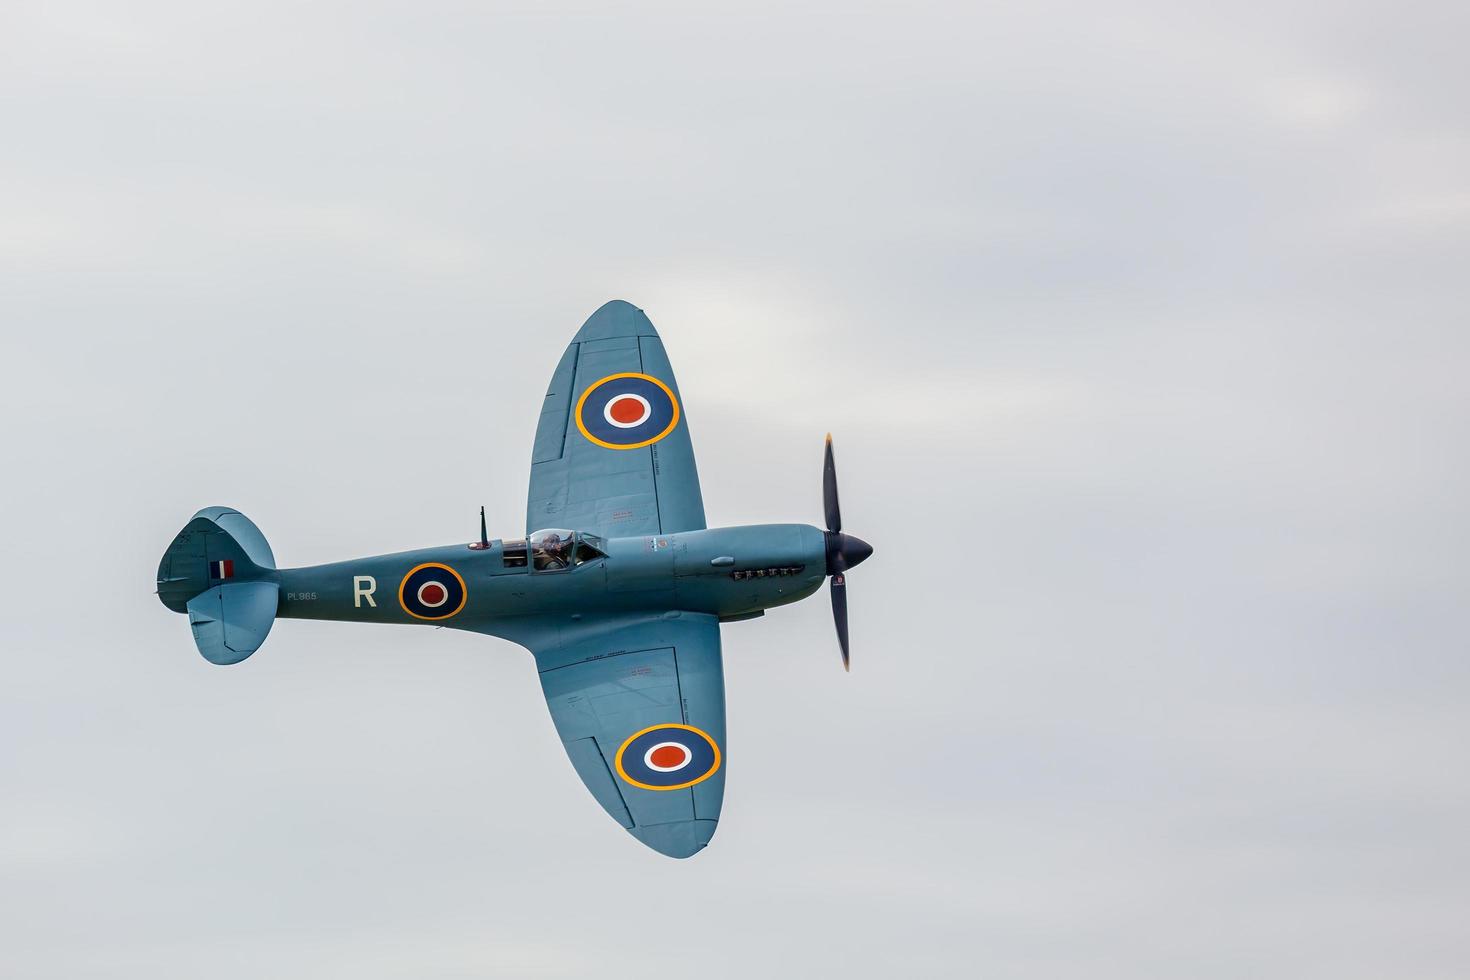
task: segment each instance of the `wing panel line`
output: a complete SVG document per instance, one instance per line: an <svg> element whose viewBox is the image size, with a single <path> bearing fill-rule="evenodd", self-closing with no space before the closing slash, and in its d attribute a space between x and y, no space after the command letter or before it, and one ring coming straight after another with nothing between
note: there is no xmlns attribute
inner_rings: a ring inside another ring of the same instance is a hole
<svg viewBox="0 0 1470 980"><path fill-rule="evenodd" d="M649 451L652 470L652 481L654 497L654 512L659 534L663 534L663 519L659 497L659 484L660 468L656 443L647 447ZM643 350L643 339L640 335L636 340L639 358L640 373L647 373L646 363ZM679 407L682 414L682 404ZM679 399L682 402L682 394Z"/></svg>
<svg viewBox="0 0 1470 980"><path fill-rule="evenodd" d="M626 826L635 826L636 824L618 781L608 764L606 754L602 749L599 740L595 736L590 739L608 777L616 792L627 818Z"/></svg>
<svg viewBox="0 0 1470 980"><path fill-rule="evenodd" d="M576 398L575 383L580 356L581 343L572 343L573 350L570 377L571 390L566 400L563 418L563 441L559 458L565 461L567 452L567 444L572 426L571 414Z"/></svg>

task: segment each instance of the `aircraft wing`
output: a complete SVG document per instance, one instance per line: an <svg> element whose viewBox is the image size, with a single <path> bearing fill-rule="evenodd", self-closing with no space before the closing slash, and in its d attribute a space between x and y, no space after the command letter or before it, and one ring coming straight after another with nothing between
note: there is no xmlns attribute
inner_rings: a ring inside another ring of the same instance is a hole
<svg viewBox="0 0 1470 980"><path fill-rule="evenodd" d="M705 517L689 431L675 379L661 340L643 311L616 299L597 310L576 334L556 368L546 394L535 438L527 508L527 532L547 527L583 530L610 537L664 534L705 528Z"/></svg>
<svg viewBox="0 0 1470 980"><path fill-rule="evenodd" d="M545 696L554 722L574 767L600 805L637 839L654 849L672 857L688 857L705 846L714 832L722 804L725 776L725 705L719 625L715 616L673 611L660 616L626 616L575 622L559 630L555 642L532 644Z"/></svg>

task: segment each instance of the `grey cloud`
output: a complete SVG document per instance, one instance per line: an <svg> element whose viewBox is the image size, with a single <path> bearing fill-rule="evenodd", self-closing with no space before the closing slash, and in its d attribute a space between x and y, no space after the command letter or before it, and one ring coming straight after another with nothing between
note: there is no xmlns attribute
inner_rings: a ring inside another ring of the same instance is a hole
<svg viewBox="0 0 1470 980"><path fill-rule="evenodd" d="M1455 4L1039 5L776 5L182 4L13 4L0 31L0 403L6 420L4 685L0 687L0 960L15 977L760 975L1458 977L1466 959L1466 726L1464 317L1470 237L1464 10ZM167 538L201 505L240 506L293 565L469 538L482 502L502 532L519 530L535 411L556 356L586 314L612 296L639 303L662 330L685 394L712 523L819 519L819 440L836 433L847 522L879 549L851 582L855 672L843 676L821 599L725 630L731 735L729 802L713 847L685 864L658 860L611 826L565 764L525 654L501 642L440 631L284 622L248 664L211 669L149 592Z"/></svg>

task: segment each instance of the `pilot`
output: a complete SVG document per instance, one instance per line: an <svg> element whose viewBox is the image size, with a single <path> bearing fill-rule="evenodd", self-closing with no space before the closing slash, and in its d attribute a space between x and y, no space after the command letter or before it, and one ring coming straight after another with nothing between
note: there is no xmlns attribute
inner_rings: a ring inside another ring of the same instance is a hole
<svg viewBox="0 0 1470 980"><path fill-rule="evenodd" d="M547 535L541 540L537 555L537 567L541 569L555 569L567 567L571 543L570 535L564 539L558 535L553 533Z"/></svg>

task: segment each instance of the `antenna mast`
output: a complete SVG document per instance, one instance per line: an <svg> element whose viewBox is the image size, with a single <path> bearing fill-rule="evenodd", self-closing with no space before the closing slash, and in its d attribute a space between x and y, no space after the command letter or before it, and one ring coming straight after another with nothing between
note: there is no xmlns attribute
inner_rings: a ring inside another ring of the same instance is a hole
<svg viewBox="0 0 1470 980"><path fill-rule="evenodd" d="M471 550L487 550L491 546L488 539L484 505L480 506L480 539L478 543L474 543L469 546Z"/></svg>

